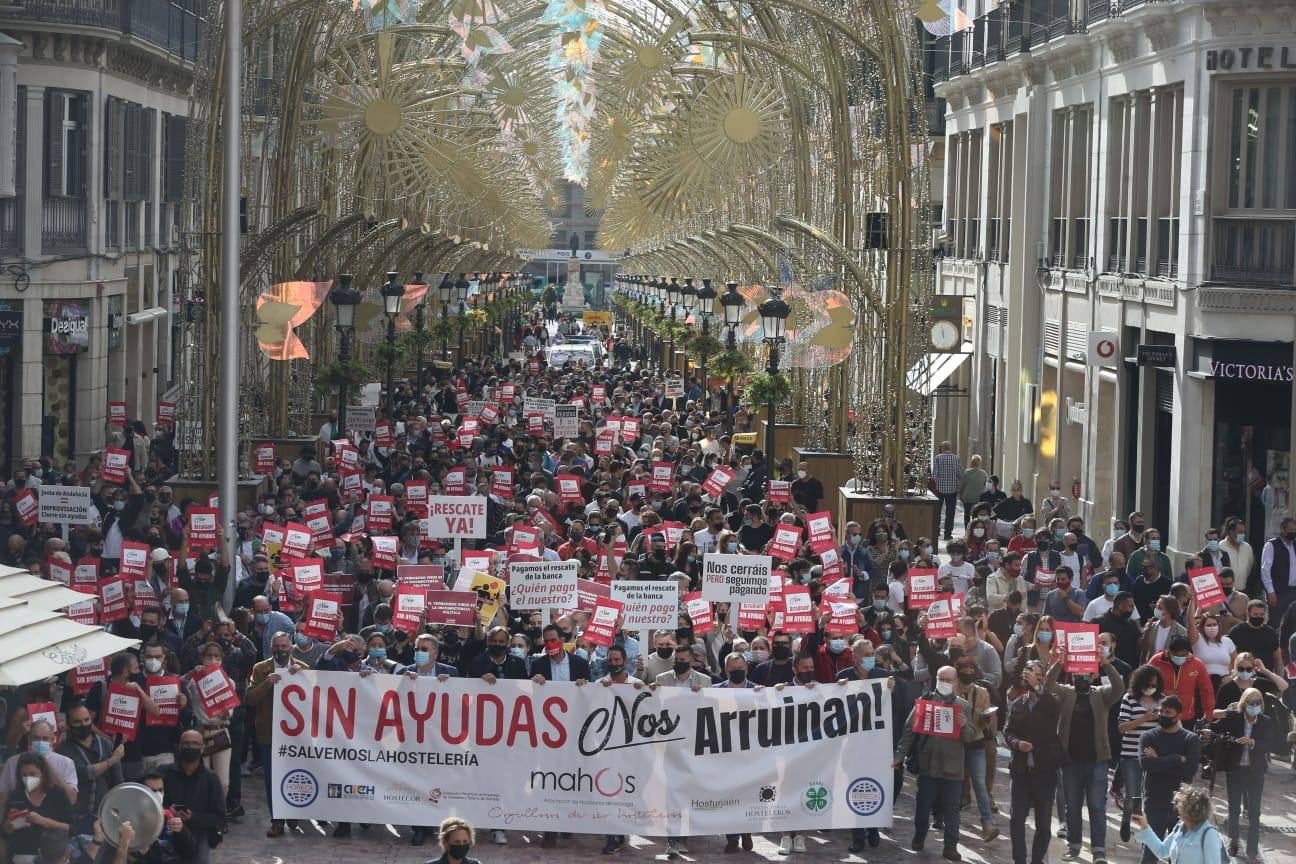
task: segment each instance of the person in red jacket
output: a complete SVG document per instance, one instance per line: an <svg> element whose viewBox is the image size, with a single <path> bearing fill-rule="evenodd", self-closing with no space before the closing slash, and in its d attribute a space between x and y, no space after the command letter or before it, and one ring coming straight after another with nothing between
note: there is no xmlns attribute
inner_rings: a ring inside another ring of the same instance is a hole
<svg viewBox="0 0 1296 864"><path fill-rule="evenodd" d="M1164 651L1156 653L1148 662L1159 671L1165 683L1164 692L1178 694L1183 704L1181 721L1186 725L1197 719L1211 717L1215 706L1215 696L1209 675L1204 664L1192 654L1189 639L1183 635L1175 635L1170 638Z"/></svg>

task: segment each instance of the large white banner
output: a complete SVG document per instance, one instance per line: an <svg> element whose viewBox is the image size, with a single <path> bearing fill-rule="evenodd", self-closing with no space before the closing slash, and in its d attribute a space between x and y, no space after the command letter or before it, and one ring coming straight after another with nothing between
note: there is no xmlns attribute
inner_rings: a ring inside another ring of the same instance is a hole
<svg viewBox="0 0 1296 864"><path fill-rule="evenodd" d="M888 826L892 822L892 740L890 697L882 679L783 690L647 688L499 680L493 686L477 679L406 678L402 676L305 671L280 679L273 697L272 816L426 826L454 814L477 824L508 829L669 836Z"/></svg>

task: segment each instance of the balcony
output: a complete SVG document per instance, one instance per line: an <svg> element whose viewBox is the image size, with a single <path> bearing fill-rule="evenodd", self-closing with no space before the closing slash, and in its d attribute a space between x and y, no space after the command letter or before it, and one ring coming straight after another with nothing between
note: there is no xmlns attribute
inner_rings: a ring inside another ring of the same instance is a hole
<svg viewBox="0 0 1296 864"><path fill-rule="evenodd" d="M23 246L23 228L24 198L0 198L0 256L18 256L22 254Z"/></svg>
<svg viewBox="0 0 1296 864"><path fill-rule="evenodd" d="M1106 272L1122 274L1127 272L1126 248L1127 240L1127 220L1123 217L1109 217L1108 222L1107 248L1108 250Z"/></svg>
<svg viewBox="0 0 1296 864"><path fill-rule="evenodd" d="M1113 8L1120 0L1088 0L1087 9L1087 23L1091 25L1109 18L1112 16Z"/></svg>
<svg viewBox="0 0 1296 864"><path fill-rule="evenodd" d="M1178 256L1177 252L1179 223L1178 217L1158 217L1157 222L1157 275L1163 278L1173 279L1178 277Z"/></svg>
<svg viewBox="0 0 1296 864"><path fill-rule="evenodd" d="M0 0L6 22L60 24L109 30L134 37L184 61L194 62L202 39L208 0L86 0Z"/></svg>
<svg viewBox="0 0 1296 864"><path fill-rule="evenodd" d="M42 236L41 249L44 254L56 254L85 253L87 246L86 240L87 202L83 198L53 197L48 196L43 200L42 215Z"/></svg>
<svg viewBox="0 0 1296 864"><path fill-rule="evenodd" d="M1212 277L1214 281L1243 286L1250 285L1269 287L1296 287L1296 219L1290 218L1257 219L1253 218L1217 217L1213 220L1213 256Z"/></svg>
<svg viewBox="0 0 1296 864"><path fill-rule="evenodd" d="M991 261L1000 261L1000 248L999 250L1000 237L1001 219L996 217L992 217L987 220L987 239L986 260Z"/></svg>

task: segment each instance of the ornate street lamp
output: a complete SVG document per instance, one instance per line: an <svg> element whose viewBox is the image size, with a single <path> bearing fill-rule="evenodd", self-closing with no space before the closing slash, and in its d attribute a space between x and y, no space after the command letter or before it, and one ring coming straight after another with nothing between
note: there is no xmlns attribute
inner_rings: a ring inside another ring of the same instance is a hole
<svg viewBox="0 0 1296 864"><path fill-rule="evenodd" d="M767 373L772 377L778 373L778 351L785 339L785 330L786 320L790 314L790 306L775 294L758 306L764 330L764 341L768 348ZM775 445L776 407L775 390L771 387L767 408L766 454L771 469L776 463L774 449Z"/></svg>
<svg viewBox="0 0 1296 864"><path fill-rule="evenodd" d="M454 283L451 278L451 274L447 272L437 287L441 308L441 317L443 324L448 322L448 308L455 290ZM450 356L449 340L448 335L448 326L443 328L443 345L444 359L448 361Z"/></svg>
<svg viewBox="0 0 1296 864"><path fill-rule="evenodd" d="M458 327L458 362L461 366L464 361L464 332L466 304L471 286L466 277L466 273L460 273L454 286L459 306Z"/></svg>
<svg viewBox="0 0 1296 864"><path fill-rule="evenodd" d="M670 311L670 323L674 325L676 321L676 308L681 296L681 290L676 277L671 277L669 283L664 288ZM667 365L668 371L674 372L675 338L673 325L670 332Z"/></svg>
<svg viewBox="0 0 1296 864"><path fill-rule="evenodd" d="M336 319L335 328L339 335L338 361L344 364L349 360L350 342L354 332L354 324L356 308L361 302L361 293L352 287L353 275L348 273L339 275L338 280L329 295L329 301L334 306ZM342 435L346 434L346 419L347 397L346 377L344 373L340 378L337 410L338 428Z"/></svg>
<svg viewBox="0 0 1296 864"><path fill-rule="evenodd" d="M416 376L416 390L421 390L423 383L423 337L425 329L425 307L427 300L426 289L415 309L415 328L419 337L416 344L416 356L415 360ZM420 286L426 285L423 271L415 271L413 278L413 284Z"/></svg>
<svg viewBox="0 0 1296 864"><path fill-rule="evenodd" d="M709 342L709 326L717 291L712 287L710 278L703 278L703 287L697 290L697 306L701 320L701 330L703 338L703 346L700 352L701 378L703 397L703 411L705 416L709 395L707 374L707 362L709 350L706 343Z"/></svg>
<svg viewBox="0 0 1296 864"><path fill-rule="evenodd" d="M726 350L731 352L736 351L736 329L740 324L745 300L737 289L739 284L735 281L727 281L725 294L720 298L723 312L723 319L726 330ZM732 378L726 384L726 407L728 431L732 435L734 431L734 411L735 399Z"/></svg>
<svg viewBox="0 0 1296 864"><path fill-rule="evenodd" d="M387 318L386 342L388 346L388 354L386 370L387 404L387 417L394 417L395 398L394 389L394 355L396 340L396 317L399 313L401 301L405 293L405 286L398 281L398 272L391 271L386 274L387 280L380 290L384 306L384 313Z"/></svg>

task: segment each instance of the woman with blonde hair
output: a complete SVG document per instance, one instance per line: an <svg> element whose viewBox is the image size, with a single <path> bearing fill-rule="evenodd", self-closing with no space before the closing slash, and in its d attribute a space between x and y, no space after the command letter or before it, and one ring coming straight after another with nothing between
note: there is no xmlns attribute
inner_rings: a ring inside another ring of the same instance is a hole
<svg viewBox="0 0 1296 864"><path fill-rule="evenodd" d="M1239 847L1239 826L1241 806L1246 805L1248 823L1246 854L1252 861L1258 857L1258 842L1263 792L1269 756L1278 738L1273 719L1264 713L1265 703L1263 693L1253 686L1242 691L1238 702L1227 707L1222 717L1212 724L1209 735L1221 737L1215 744L1214 769L1227 775L1229 854L1236 855Z"/></svg>
<svg viewBox="0 0 1296 864"><path fill-rule="evenodd" d="M1149 827L1144 814L1136 814L1132 817L1140 829L1135 836L1155 858L1174 864L1227 864L1222 838L1211 822L1213 806L1207 790L1194 786L1185 786L1176 793L1173 800L1179 821L1164 839L1159 838L1154 830Z"/></svg>

